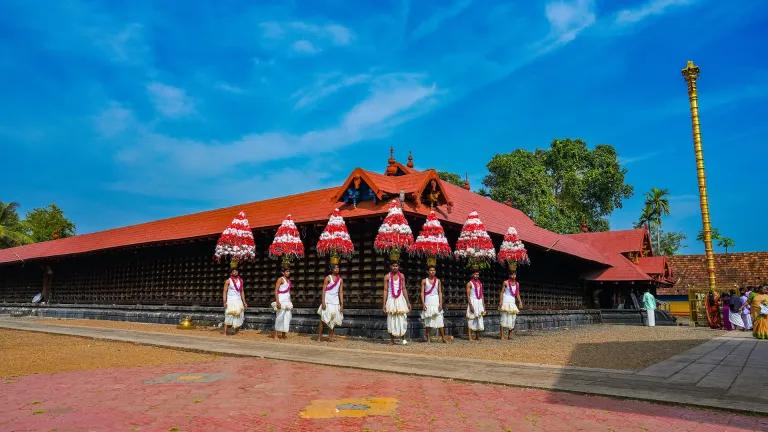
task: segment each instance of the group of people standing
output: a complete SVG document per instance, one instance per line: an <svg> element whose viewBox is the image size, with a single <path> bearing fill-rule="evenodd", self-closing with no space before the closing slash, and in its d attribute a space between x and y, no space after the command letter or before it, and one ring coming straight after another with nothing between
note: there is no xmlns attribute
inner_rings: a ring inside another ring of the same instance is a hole
<svg viewBox="0 0 768 432"><path fill-rule="evenodd" d="M387 329L392 345L397 338L405 345L408 325L407 315L412 309L407 290L406 277L401 273L398 262L392 262L388 273L383 277L382 308L387 317ZM443 343L447 342L445 332L443 302L443 283L436 275L436 266L429 266L427 277L420 281L420 298L422 309L420 316L425 326L425 340L430 343L433 331L437 329ZM317 312L320 318L318 326L318 341L322 338L324 327L328 328L329 340L333 341L335 328L343 324L343 281L339 273L339 265L333 264L329 275L324 278L320 305ZM242 326L247 305L243 281L239 276L237 269L233 269L224 285L223 298L225 310L224 334L228 335L228 327L236 329ZM510 338L515 327L517 314L523 305L520 295L520 287L514 271L510 271L509 278L502 283L498 307L500 314L500 339ZM468 340L479 340L484 329L484 317L486 313L484 293L479 271L475 270L466 285L467 310L466 315ZM274 338L286 338L290 328L292 313L290 268L283 268L281 276L276 280L274 288L275 301L270 304L275 312Z"/></svg>
<svg viewBox="0 0 768 432"><path fill-rule="evenodd" d="M710 292L707 298L707 306L709 310L711 328L721 328L725 330L731 330L752 331L755 337L761 339L768 339L768 284L760 287L742 287L738 290L732 289L728 292L724 292L718 297L716 293Z"/></svg>

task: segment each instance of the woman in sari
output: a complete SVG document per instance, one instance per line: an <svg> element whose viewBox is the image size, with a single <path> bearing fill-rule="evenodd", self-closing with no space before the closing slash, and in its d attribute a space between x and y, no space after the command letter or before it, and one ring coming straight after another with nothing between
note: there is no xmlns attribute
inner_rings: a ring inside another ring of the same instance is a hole
<svg viewBox="0 0 768 432"><path fill-rule="evenodd" d="M721 296L721 311L722 315L723 329L730 331L734 329L730 321L730 294L727 292L723 292Z"/></svg>
<svg viewBox="0 0 768 432"><path fill-rule="evenodd" d="M719 329L722 327L721 318L721 313L719 309L719 299L717 293L710 291L707 295L705 300L705 304L708 323L711 329Z"/></svg>

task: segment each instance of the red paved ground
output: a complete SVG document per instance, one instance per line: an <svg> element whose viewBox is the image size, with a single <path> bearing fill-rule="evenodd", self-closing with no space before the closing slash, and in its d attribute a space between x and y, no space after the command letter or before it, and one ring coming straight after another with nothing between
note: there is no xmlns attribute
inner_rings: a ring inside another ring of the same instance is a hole
<svg viewBox="0 0 768 432"><path fill-rule="evenodd" d="M0 431L55 431L111 430L170 431L303 431L307 430L350 431L445 431L449 430L506 431L711 431L768 430L768 418L732 414L626 400L450 381L258 359L224 358L215 361L186 366L172 365L155 367L85 371L29 376L0 381ZM399 400L397 410L390 416L356 418L302 419L298 413L314 399L339 399L371 396L393 397ZM219 374L220 381L204 383L145 383L173 373L200 373Z"/></svg>

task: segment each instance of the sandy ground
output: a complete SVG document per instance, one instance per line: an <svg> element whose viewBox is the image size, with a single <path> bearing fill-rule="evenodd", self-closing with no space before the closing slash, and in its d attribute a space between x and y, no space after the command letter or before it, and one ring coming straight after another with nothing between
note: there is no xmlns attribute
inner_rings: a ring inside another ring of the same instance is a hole
<svg viewBox="0 0 768 432"><path fill-rule="evenodd" d="M122 367L147 366L212 361L216 359L216 355L186 352L126 343L105 341L67 336L0 329L0 378L6 378L26 375Z"/></svg>
<svg viewBox="0 0 768 432"><path fill-rule="evenodd" d="M485 338L478 343L459 339L445 345L434 340L429 344L414 340L405 346L400 345L390 346L388 342L357 338L339 338L334 342L317 342L312 336L292 333L287 340L272 341L268 333L253 330L244 330L233 336L227 336L234 340L253 340L276 343L313 344L326 344L334 347L433 355L439 358L454 357L484 359L488 360L631 370L641 369L689 349L723 333L707 329L683 327L658 327L652 328L636 326L594 325L563 330L519 333L509 341L496 338ZM45 323L67 326L101 327L209 337L224 337L220 328L198 328L194 330L180 330L172 325L90 320L43 319Z"/></svg>

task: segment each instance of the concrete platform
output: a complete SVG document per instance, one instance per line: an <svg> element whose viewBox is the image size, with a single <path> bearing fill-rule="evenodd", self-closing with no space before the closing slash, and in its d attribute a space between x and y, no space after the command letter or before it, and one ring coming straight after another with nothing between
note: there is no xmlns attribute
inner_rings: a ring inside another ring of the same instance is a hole
<svg viewBox="0 0 768 432"><path fill-rule="evenodd" d="M593 394L666 403L680 404L768 415L768 368L763 366L768 350L768 342L753 340L748 334L738 333L714 339L681 354L637 372L603 369L512 363L452 358L437 362L431 357L415 354L378 352L330 347L323 345L300 345L225 339L220 337L183 336L150 332L97 328L65 327L9 317L0 317L0 328L51 333L128 342L187 350L218 353L395 373L451 379L472 382L495 384Z"/></svg>

